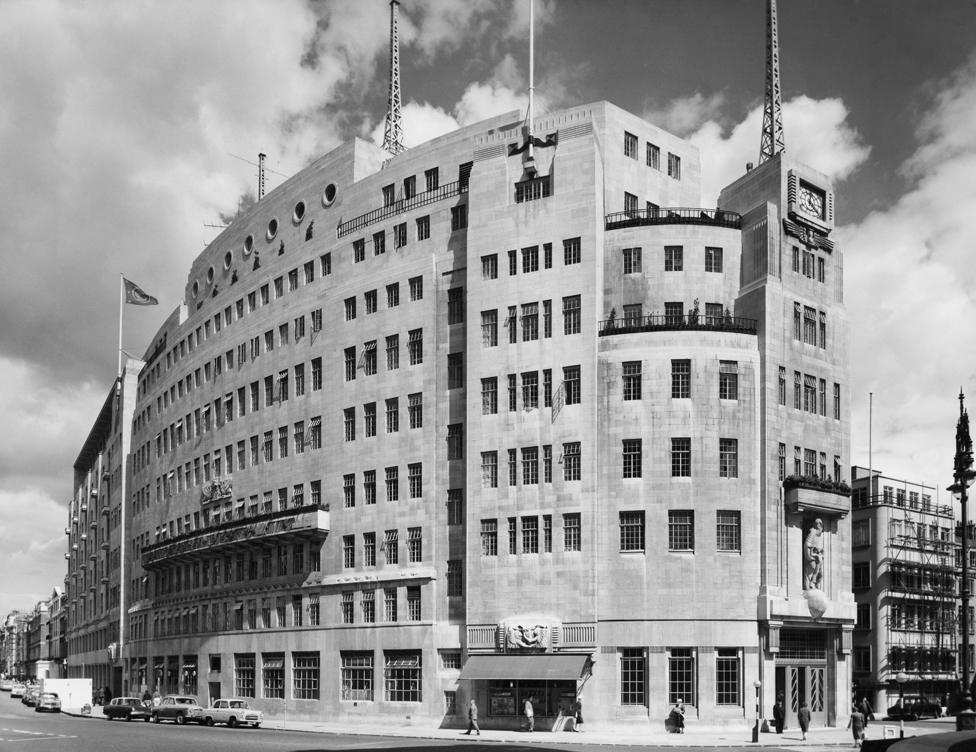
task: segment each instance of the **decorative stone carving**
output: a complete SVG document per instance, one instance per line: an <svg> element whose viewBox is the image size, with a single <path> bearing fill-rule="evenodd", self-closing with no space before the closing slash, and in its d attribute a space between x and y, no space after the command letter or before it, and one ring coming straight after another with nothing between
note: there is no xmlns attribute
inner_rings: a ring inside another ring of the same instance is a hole
<svg viewBox="0 0 976 752"><path fill-rule="evenodd" d="M553 631L559 629L560 624L558 620L552 617L535 615L524 615L510 618L500 623L504 641L504 647L506 651L520 651L524 650L549 651L553 646Z"/></svg>
<svg viewBox="0 0 976 752"><path fill-rule="evenodd" d="M809 529L805 538L803 549L803 590L821 590L823 582L823 521L818 517Z"/></svg>
<svg viewBox="0 0 976 752"><path fill-rule="evenodd" d="M232 482L230 479L216 479L203 485L201 491L201 503L207 503L218 500L231 497L233 495Z"/></svg>

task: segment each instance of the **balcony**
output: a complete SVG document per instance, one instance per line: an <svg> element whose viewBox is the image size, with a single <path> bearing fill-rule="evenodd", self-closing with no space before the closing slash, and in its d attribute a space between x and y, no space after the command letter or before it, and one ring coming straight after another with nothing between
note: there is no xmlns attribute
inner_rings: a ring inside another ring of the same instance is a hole
<svg viewBox="0 0 976 752"><path fill-rule="evenodd" d="M605 216L605 229L610 230L653 225L664 225L685 224L724 227L734 229L741 229L741 215L734 212L716 209L690 208L659 208L646 210L636 210L612 213Z"/></svg>
<svg viewBox="0 0 976 752"><path fill-rule="evenodd" d="M299 540L325 540L330 530L330 516L328 508L311 506L278 511L223 523L219 525L190 532L145 548L142 557L142 566L147 569L170 564L179 561L189 561L199 559L218 553L226 553L237 550L250 550L263 544L282 544Z"/></svg>
<svg viewBox="0 0 976 752"><path fill-rule="evenodd" d="M684 314L656 314L618 319L614 317L600 322L599 331L600 336L645 332L685 330L718 331L756 335L758 323L755 319L728 315L718 316L704 316L694 311Z"/></svg>
<svg viewBox="0 0 976 752"><path fill-rule="evenodd" d="M786 506L791 511L799 513L807 511L832 516L845 517L850 511L850 487L842 481L836 482L827 478L796 476L791 475L784 479L783 484Z"/></svg>
<svg viewBox="0 0 976 752"><path fill-rule="evenodd" d="M448 198L459 195L468 191L469 184L467 179L440 186L436 189L415 195L410 198L397 200L392 203L359 216L345 222L340 222L337 227L337 237L342 237L370 225L396 215Z"/></svg>

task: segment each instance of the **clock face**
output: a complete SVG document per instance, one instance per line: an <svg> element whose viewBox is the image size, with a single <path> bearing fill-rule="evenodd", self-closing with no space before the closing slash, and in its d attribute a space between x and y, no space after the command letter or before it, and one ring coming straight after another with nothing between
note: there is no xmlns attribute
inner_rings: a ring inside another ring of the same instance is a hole
<svg viewBox="0 0 976 752"><path fill-rule="evenodd" d="M805 184L801 184L798 193L798 202L799 208L802 212L820 219L825 219L824 207L825 203L825 193L811 186Z"/></svg>

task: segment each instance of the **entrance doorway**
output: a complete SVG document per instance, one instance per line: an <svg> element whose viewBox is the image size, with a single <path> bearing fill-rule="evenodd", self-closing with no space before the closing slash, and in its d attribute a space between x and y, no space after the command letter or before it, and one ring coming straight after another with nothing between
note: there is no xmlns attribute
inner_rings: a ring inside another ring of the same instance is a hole
<svg viewBox="0 0 976 752"><path fill-rule="evenodd" d="M215 700L220 699L221 695L221 684L218 680L218 682L208 682L209 698L209 705L212 705Z"/></svg>
<svg viewBox="0 0 976 752"><path fill-rule="evenodd" d="M812 727L825 726L827 722L825 695L825 665L780 665L775 668L776 695L784 697L787 727L798 728L798 712L803 702L807 703L810 710Z"/></svg>

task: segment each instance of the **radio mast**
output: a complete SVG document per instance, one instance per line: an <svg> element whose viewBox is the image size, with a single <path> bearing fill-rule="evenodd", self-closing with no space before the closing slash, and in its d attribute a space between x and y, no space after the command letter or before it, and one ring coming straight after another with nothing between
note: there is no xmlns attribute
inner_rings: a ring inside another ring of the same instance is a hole
<svg viewBox="0 0 976 752"><path fill-rule="evenodd" d="M396 155L404 151L401 112L400 70L398 36L398 14L399 0L390 0L391 14L390 41L390 79L388 103L384 133L383 148L391 154Z"/></svg>
<svg viewBox="0 0 976 752"><path fill-rule="evenodd" d="M785 150L785 144L781 108L781 91L779 65L778 25L776 0L767 0L766 25L766 50L765 95L762 134L759 162L761 164L770 159L778 152Z"/></svg>

